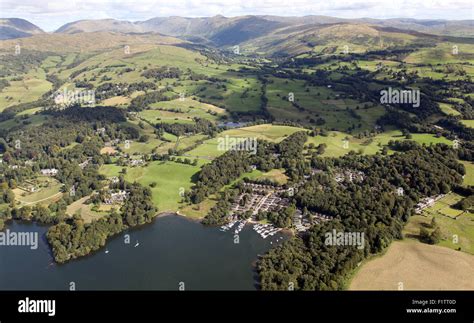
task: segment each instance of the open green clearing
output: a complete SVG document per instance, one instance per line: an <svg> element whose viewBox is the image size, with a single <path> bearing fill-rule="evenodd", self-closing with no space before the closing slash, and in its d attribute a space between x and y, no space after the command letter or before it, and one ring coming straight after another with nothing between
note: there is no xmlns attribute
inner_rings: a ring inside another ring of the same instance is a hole
<svg viewBox="0 0 474 323"><path fill-rule="evenodd" d="M35 115L31 115L24 119L17 118L11 119L1 122L0 123L0 129L9 130L15 127L24 125L35 126L43 124L47 119L48 117L44 115L40 115L36 114Z"/></svg>
<svg viewBox="0 0 474 323"><path fill-rule="evenodd" d="M160 212L175 212L181 205L182 195L185 191L189 190L192 185L192 176L200 170L199 166L186 165L170 161L168 162L155 161L144 167L127 168L126 180L132 182L136 181L145 186L148 186L152 190L154 203L158 208ZM118 176L123 167L112 165L103 165L100 170L102 174L109 176ZM150 187L153 182L157 182L155 187Z"/></svg>
<svg viewBox="0 0 474 323"><path fill-rule="evenodd" d="M10 86L3 89L0 93L0 112L10 106L34 101L40 98L45 93L50 90L52 86L50 82L46 81L45 71L39 68L29 72L21 77L21 80L9 80Z"/></svg>
<svg viewBox="0 0 474 323"><path fill-rule="evenodd" d="M451 104L443 103L439 103L440 108L444 114L445 113L447 115L451 115L456 116L461 115L461 113L457 111L457 110L453 108Z"/></svg>
<svg viewBox="0 0 474 323"><path fill-rule="evenodd" d="M439 200L435 202L435 203L432 207L426 208L422 213L428 216L433 216L434 214L448 217L452 218L456 218L465 212L451 207L458 202L462 200L463 197L454 193L450 193L445 196Z"/></svg>
<svg viewBox="0 0 474 323"><path fill-rule="evenodd" d="M411 217L404 230L405 237L410 238L418 238L420 229L422 227L430 228L429 227L433 217L434 217L441 230L442 235L442 239L438 244L438 245L465 252L472 254L474 254L474 214L470 213L465 213L454 219L435 213L431 213L429 216L417 215Z"/></svg>
<svg viewBox="0 0 474 323"><path fill-rule="evenodd" d="M461 163L465 166L466 172L465 176L463 181L464 185L474 185L474 164L471 162L465 161L461 161Z"/></svg>
<svg viewBox="0 0 474 323"><path fill-rule="evenodd" d="M95 220L97 220L106 215L107 215L112 208L111 206L104 205L103 208L105 207L105 210L99 212L92 209L94 205L85 203L91 196L86 196L74 202L67 207L67 214L71 215L79 214L85 223L89 223Z"/></svg>
<svg viewBox="0 0 474 323"><path fill-rule="evenodd" d="M38 203L47 204L52 201L60 198L62 194L61 189L63 185L53 178L39 176L31 185L24 185L26 186L35 188L34 192L29 191L26 189L17 188L13 190L16 200L23 205L33 205Z"/></svg>
<svg viewBox="0 0 474 323"><path fill-rule="evenodd" d="M307 144L313 143L316 147L320 144L326 144L327 146L326 150L323 156L328 157L340 157L352 150L356 152L361 152L364 154L374 154L382 150L383 146L387 145L389 141L404 140L408 140L402 135L401 131L395 130L391 130L377 135L371 138L367 138L359 139L341 132L329 132L327 136L323 136L309 137ZM453 142L443 137L437 137L431 134L412 134L412 140L422 144L428 145L432 144L443 143L451 146ZM347 139L348 145L344 144Z"/></svg>
<svg viewBox="0 0 474 323"><path fill-rule="evenodd" d="M474 120L461 120L462 123L466 126L472 128L474 128Z"/></svg>
<svg viewBox="0 0 474 323"><path fill-rule="evenodd" d="M327 136L308 137L307 145L312 144L316 146L320 144L326 144L327 148L323 156L328 157L338 157L346 154L351 150L365 154L374 154L382 150L383 146L387 145L390 140L407 140L399 130L391 130L377 135L371 138L366 138L360 139L344 133L335 131L328 132ZM298 131L307 131L306 129L295 127L266 124L229 130L219 133L218 137L207 140L201 145L186 154L190 156L214 158L224 153L218 150L219 138L222 140L227 136L230 138L256 138L276 142L283 140L286 137ZM443 137L438 137L431 134L412 134L412 140L426 145L441 143L452 145L453 142ZM348 148L343 144L346 139L349 143Z"/></svg>
<svg viewBox="0 0 474 323"><path fill-rule="evenodd" d="M266 124L227 130L219 133L217 137L205 141L200 145L194 149L186 153L187 156L192 156L212 159L223 154L225 151L219 149L219 141L224 142L228 138L252 138L265 140L275 142L279 142L289 135L299 131L307 131L304 129L295 127Z"/></svg>
<svg viewBox="0 0 474 323"><path fill-rule="evenodd" d="M212 105L200 102L189 98L182 99L184 100L178 99L169 101L153 103L150 107L150 109L140 112L140 117L151 124L162 123L192 123L194 118L205 119L216 122L221 116L226 114L225 110Z"/></svg>

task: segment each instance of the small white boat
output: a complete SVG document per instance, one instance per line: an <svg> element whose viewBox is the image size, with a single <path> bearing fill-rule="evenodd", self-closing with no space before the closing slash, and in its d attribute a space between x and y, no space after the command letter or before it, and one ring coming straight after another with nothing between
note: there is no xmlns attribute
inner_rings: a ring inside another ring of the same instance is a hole
<svg viewBox="0 0 474 323"><path fill-rule="evenodd" d="M106 250L105 253L108 254L109 252L109 250Z"/></svg>
<svg viewBox="0 0 474 323"><path fill-rule="evenodd" d="M135 245L134 246L134 247L138 247L139 246L139 242L137 241Z"/></svg>

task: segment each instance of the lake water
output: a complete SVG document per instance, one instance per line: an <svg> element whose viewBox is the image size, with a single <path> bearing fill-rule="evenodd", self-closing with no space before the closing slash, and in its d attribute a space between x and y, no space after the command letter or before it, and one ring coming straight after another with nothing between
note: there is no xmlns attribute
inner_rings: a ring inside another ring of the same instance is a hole
<svg viewBox="0 0 474 323"><path fill-rule="evenodd" d="M199 223L191 221L179 216L170 215L157 218L154 222L137 229L128 231L109 240L106 247L89 256L61 265L54 264L45 236L48 227L25 223L9 222L7 227L10 231L25 232L38 232L40 239L38 249L33 250L25 246L0 246L0 290L69 290L70 282L74 282L77 290L177 290L182 282L186 290L249 290L256 289L256 274L253 266L259 254L263 254L288 236L278 234L264 240L248 225L239 233L239 243L235 245L233 232L222 232L217 228L206 227ZM130 244L125 244L124 234L130 234ZM137 240L140 244L135 247Z"/></svg>

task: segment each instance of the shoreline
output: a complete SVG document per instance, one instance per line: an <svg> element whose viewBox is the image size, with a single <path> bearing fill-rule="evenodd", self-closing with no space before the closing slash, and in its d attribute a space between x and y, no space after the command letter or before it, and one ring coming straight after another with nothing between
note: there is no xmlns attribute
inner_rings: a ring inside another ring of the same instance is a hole
<svg viewBox="0 0 474 323"><path fill-rule="evenodd" d="M192 218L180 213L180 211L178 210L173 213L168 213L168 215L172 215L179 216L193 222L201 223L202 219L204 219L204 217L202 218ZM157 216L165 216L160 214Z"/></svg>

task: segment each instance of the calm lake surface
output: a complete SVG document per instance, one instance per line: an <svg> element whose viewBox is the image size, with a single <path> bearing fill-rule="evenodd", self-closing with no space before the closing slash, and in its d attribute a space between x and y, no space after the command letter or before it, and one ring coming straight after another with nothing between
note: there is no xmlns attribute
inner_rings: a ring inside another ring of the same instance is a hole
<svg viewBox="0 0 474 323"><path fill-rule="evenodd" d="M197 222L190 221L180 216L169 215L157 218L154 222L138 229L125 232L109 240L105 248L89 256L61 265L54 264L45 236L48 227L9 221L7 227L10 231L25 232L39 232L39 249L33 250L25 246L0 246L0 290L69 290L69 282L74 282L77 290L177 290L183 281L186 290L256 290L256 276L254 265L258 254L262 254L289 237L279 234L264 240L248 225L239 233L239 244L235 244L233 232L222 232L217 228L206 227ZM130 234L130 244L125 244L124 234Z"/></svg>

